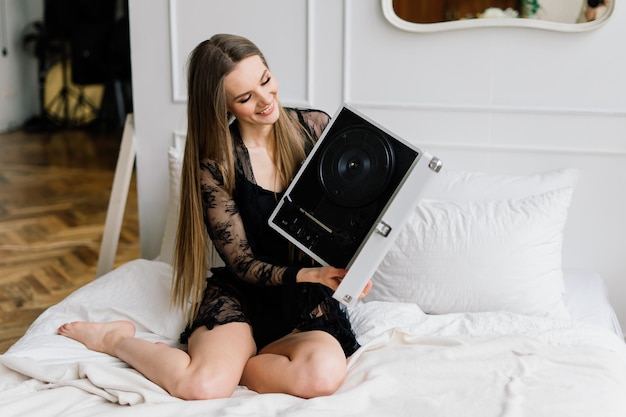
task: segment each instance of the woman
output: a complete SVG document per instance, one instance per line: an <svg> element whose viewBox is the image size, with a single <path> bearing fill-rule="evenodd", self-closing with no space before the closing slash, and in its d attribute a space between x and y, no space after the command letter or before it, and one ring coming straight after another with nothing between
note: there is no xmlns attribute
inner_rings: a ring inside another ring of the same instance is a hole
<svg viewBox="0 0 626 417"><path fill-rule="evenodd" d="M136 338L133 324L125 321L109 323L70 323L59 327L59 333L84 343L87 347L118 357L175 396L185 399L228 398L240 384L260 393L279 392L307 398L333 394L346 377L346 359L359 347L346 315L331 295L347 271L328 266L319 267L269 228L267 220L277 202L329 120L325 112L282 108L278 98L278 85L259 49L247 39L232 35L216 35L197 46L190 56L188 74L188 133L183 164L180 218L174 259L173 304L183 308L190 320L180 340L188 345L187 352ZM207 278L207 232L226 267L213 269L211 277Z"/></svg>

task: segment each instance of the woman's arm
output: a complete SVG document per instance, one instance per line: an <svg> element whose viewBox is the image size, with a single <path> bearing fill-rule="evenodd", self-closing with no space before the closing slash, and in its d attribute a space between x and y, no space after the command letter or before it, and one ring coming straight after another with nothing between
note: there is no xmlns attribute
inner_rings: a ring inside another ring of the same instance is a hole
<svg viewBox="0 0 626 417"><path fill-rule="evenodd" d="M299 268L293 268L273 265L255 258L247 238L243 222L237 204L224 187L224 182L220 171L213 161L202 161L201 166L201 190L207 231L217 251L227 267L241 279L250 283L261 285L280 285L287 279L294 281Z"/></svg>

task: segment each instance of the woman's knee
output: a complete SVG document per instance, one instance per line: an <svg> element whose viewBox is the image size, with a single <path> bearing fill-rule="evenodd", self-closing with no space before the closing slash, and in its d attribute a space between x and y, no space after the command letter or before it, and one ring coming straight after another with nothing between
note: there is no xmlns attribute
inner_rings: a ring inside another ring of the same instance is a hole
<svg viewBox="0 0 626 417"><path fill-rule="evenodd" d="M217 326L211 330L204 328L197 329L190 337L188 350L191 360L190 364L177 380L172 383L173 387L170 394L183 399L192 400L226 398L230 397L238 386L245 365L248 360L255 352L256 348L253 340L250 326L245 323L229 323L224 325Z"/></svg>
<svg viewBox="0 0 626 417"><path fill-rule="evenodd" d="M336 355L326 355L322 353L313 353L307 358L301 370L301 375L299 379L301 383L299 389L301 397L310 398L331 395L337 391L343 383L347 374L347 368L346 361L344 356L336 357Z"/></svg>
<svg viewBox="0 0 626 417"><path fill-rule="evenodd" d="M345 374L341 374L336 372L331 373L319 374L313 376L308 383L308 387L305 390L302 396L306 398L311 398L332 395L339 389L345 379Z"/></svg>
<svg viewBox="0 0 626 417"><path fill-rule="evenodd" d="M238 385L238 378L234 376L218 372L213 373L198 371L190 374L176 383L170 394L179 398L186 400L202 400L226 398L230 397L234 392Z"/></svg>

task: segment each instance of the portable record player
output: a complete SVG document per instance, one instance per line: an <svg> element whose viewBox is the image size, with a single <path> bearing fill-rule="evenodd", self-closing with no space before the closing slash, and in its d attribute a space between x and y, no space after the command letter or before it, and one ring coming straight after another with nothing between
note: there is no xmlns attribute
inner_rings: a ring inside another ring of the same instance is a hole
<svg viewBox="0 0 626 417"><path fill-rule="evenodd" d="M337 112L305 161L269 219L270 226L321 264L349 269L333 296L348 307L355 303L417 203L420 192L431 177L441 169L441 161L390 132L347 105L343 105Z"/></svg>

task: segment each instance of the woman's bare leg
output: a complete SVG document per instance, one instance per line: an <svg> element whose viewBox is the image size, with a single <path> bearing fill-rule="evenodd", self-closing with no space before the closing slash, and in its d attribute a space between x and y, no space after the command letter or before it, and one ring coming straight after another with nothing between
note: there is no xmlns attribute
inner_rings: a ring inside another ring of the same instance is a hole
<svg viewBox="0 0 626 417"><path fill-rule="evenodd" d="M203 399L228 397L233 393L237 386L246 363L255 353L255 347L250 326L246 323L230 323L216 327L210 331L203 327L196 330L189 338L188 353L164 344L157 344L135 337L135 329L131 322L124 321L105 323L95 323L77 322L65 324L59 328L58 333L83 343L90 349L106 353L119 358L174 396L185 399Z"/></svg>
<svg viewBox="0 0 626 417"><path fill-rule="evenodd" d="M241 383L251 389L260 393L275 392L285 393L305 398L329 395L335 392L341 385L345 379L347 371L347 363L345 355L338 341L328 333L321 331L307 331L309 332L293 333L265 347L255 356L248 361L243 373Z"/></svg>

